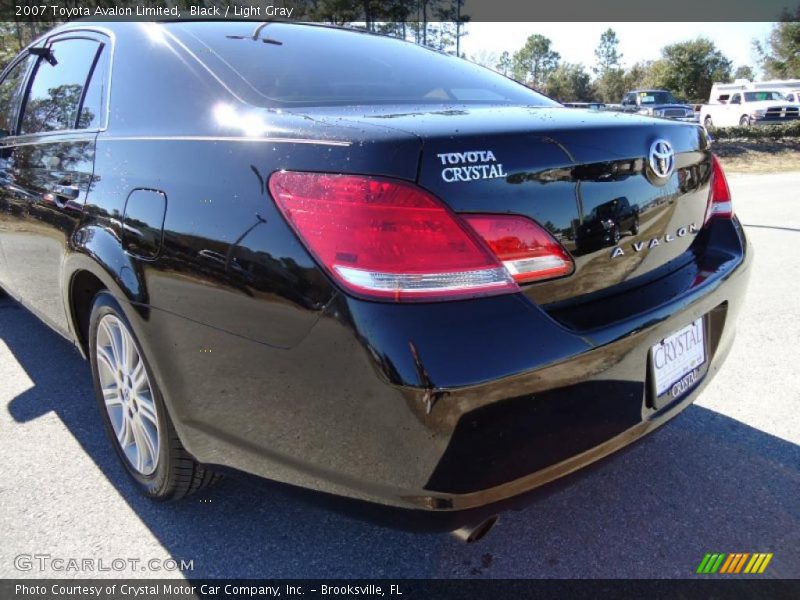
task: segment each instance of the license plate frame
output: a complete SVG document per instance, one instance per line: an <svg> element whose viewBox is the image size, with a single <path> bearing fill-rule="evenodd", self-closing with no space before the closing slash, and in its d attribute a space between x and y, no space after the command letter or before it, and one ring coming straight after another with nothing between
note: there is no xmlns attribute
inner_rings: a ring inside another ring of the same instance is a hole
<svg viewBox="0 0 800 600"><path fill-rule="evenodd" d="M709 366L709 336L707 315L703 315L680 328L673 331L650 347L647 358L647 368L649 383L649 407L657 410L682 398L693 390L705 376ZM679 357L669 360L669 355L679 353L682 343L684 347ZM690 349L685 348L688 344Z"/></svg>

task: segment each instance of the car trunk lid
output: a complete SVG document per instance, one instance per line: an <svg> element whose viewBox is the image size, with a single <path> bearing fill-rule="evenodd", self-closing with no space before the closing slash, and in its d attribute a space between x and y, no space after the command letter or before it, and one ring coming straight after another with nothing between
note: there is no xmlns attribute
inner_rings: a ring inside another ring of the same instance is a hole
<svg viewBox="0 0 800 600"><path fill-rule="evenodd" d="M345 118L414 134L423 142L417 182L459 213L521 214L541 224L573 255L576 270L569 276L524 286L524 292L537 303L549 304L615 288L621 284L682 265L689 256L697 232L702 226L707 205L710 158L706 137L699 127L669 121L617 113L559 108L497 107L463 107L441 108L397 106L362 109L357 117L349 107ZM675 151L674 171L668 177L658 178L649 164L650 148L658 140L666 140ZM629 207L626 215L614 215L611 207Z"/></svg>

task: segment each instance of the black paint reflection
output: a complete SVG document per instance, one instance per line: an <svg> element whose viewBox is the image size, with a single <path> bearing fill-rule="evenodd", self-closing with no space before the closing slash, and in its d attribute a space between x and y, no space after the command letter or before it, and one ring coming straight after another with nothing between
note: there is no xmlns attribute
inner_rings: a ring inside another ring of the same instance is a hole
<svg viewBox="0 0 800 600"><path fill-rule="evenodd" d="M596 206L584 217L582 222L575 220L575 244L577 253L583 253L598 248L610 245L616 245L620 240L623 232L628 232L632 235L638 234L639 228L639 210L637 205L631 205L626 197L622 196Z"/></svg>
<svg viewBox="0 0 800 600"><path fill-rule="evenodd" d="M63 332L70 330L62 295L61 267L70 247L72 235L80 223L85 195L93 186L92 172L95 152L92 136L66 135L47 138L46 143L19 145L10 150L2 165L3 178L0 193L0 215L4 230L3 249L6 260L6 277L12 287L51 323Z"/></svg>

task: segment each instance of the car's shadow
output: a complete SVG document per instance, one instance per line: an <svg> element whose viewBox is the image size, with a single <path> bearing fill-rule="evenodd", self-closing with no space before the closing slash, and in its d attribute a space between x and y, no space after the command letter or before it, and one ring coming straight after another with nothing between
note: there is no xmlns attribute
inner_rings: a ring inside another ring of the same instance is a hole
<svg viewBox="0 0 800 600"><path fill-rule="evenodd" d="M800 447L696 405L643 441L546 493L537 494L525 509L504 513L496 527L479 543L468 546L443 533L414 533L391 529L325 508L325 502L312 502L282 486L258 485L229 478L217 486L183 502L159 504L142 497L130 482L105 437L92 392L88 367L76 350L9 299L0 299L0 337L34 384L6 406L15 422L30 422L53 410L96 466L106 476L145 525L174 558L195 561L191 577L569 577L690 577L705 552L775 552L769 575L789 577L800 574ZM82 507L69 505L69 490L64 490L64 512L81 513Z"/></svg>

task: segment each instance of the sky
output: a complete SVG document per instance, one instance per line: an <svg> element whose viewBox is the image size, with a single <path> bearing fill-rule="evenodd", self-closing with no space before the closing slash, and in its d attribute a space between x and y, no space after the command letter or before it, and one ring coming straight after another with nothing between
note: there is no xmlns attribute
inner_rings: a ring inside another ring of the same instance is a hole
<svg viewBox="0 0 800 600"><path fill-rule="evenodd" d="M505 50L512 53L522 47L530 34L539 33L553 40L553 49L561 54L562 60L572 63L582 63L589 69L595 61L594 53L603 32L610 27L615 30L620 41L619 49L623 56L623 64L626 68L641 60L653 60L659 58L661 48L669 44L704 36L710 38L724 54L734 62L734 68L743 65L758 66L752 47L752 39L764 40L772 29L772 23L663 23L506 23L476 22L467 24L468 35L462 37L462 51L471 57L483 50L500 54Z"/></svg>

